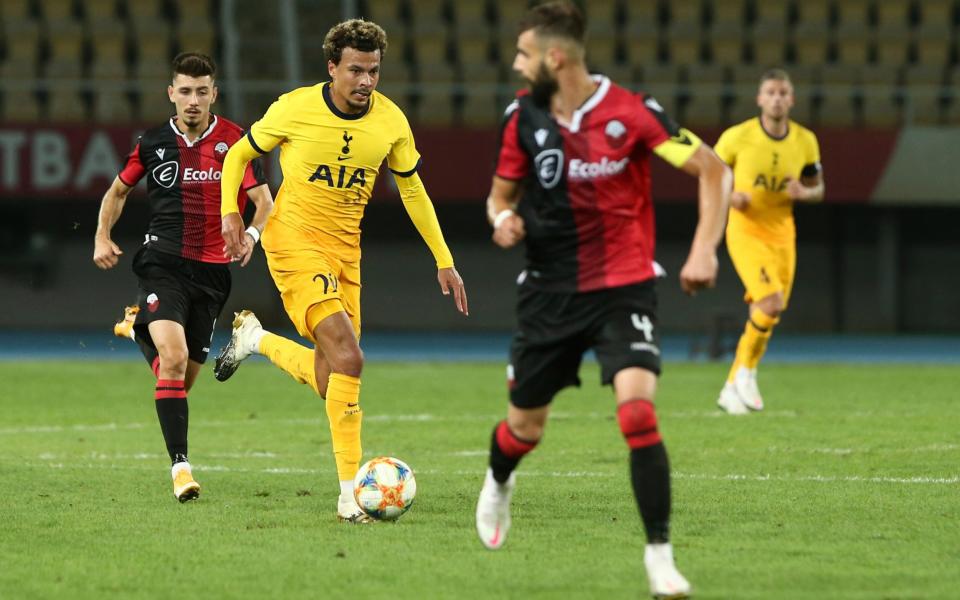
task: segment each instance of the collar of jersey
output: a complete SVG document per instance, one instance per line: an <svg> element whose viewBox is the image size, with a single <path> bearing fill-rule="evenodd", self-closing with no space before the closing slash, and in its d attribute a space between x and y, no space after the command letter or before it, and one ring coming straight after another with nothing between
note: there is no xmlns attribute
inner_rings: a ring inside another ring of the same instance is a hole
<svg viewBox="0 0 960 600"><path fill-rule="evenodd" d="M373 98L373 93L371 95L366 108L361 113L345 113L337 108L333 101L329 90L330 82L325 82L322 87L322 96L327 106L333 114L342 119L349 120L356 120L366 115L370 108Z"/></svg>
<svg viewBox="0 0 960 600"><path fill-rule="evenodd" d="M169 123L174 132L183 139L187 147L191 147L200 142L213 132L218 122L218 117L214 114L212 114L212 119L209 123L207 129L195 140L191 142L184 133L180 131L176 124L176 117L171 117Z"/></svg>
<svg viewBox="0 0 960 600"><path fill-rule="evenodd" d="M604 98L609 90L611 83L608 77L601 75L592 75L591 79L598 84L598 88L579 108L575 110L569 124L557 119L557 123L566 128L572 133L578 133L583 116L597 106Z"/></svg>
<svg viewBox="0 0 960 600"><path fill-rule="evenodd" d="M761 129L766 136L770 139L777 142L785 140L791 133L791 129L789 125L789 119L788 121L787 130L784 135L779 137L772 134L764 127L763 122L761 117L757 117L758 122Z"/></svg>

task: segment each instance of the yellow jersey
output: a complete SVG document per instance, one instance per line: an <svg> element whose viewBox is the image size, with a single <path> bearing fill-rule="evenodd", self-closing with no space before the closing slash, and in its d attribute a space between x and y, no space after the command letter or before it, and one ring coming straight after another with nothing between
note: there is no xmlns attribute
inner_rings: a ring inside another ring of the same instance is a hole
<svg viewBox="0 0 960 600"><path fill-rule="evenodd" d="M420 160L408 121L400 109L384 95L374 91L364 112L355 114L343 113L333 104L328 82L298 89L282 95L271 105L263 117L251 126L247 139L256 151L265 153L280 145L280 163L284 177L270 217L307 234L308 238L335 252L344 260L359 260L360 223L384 158L393 173L407 178L417 171Z"/></svg>
<svg viewBox="0 0 960 600"><path fill-rule="evenodd" d="M789 121L787 134L781 138L772 137L764 129L758 116L726 129L720 137L714 149L721 159L734 169L734 191L748 193L751 201L745 210L730 209L727 227L728 233L741 233L754 236L771 243L791 243L795 241L795 226L793 216L793 201L786 192L789 180L816 175L820 170L820 154L817 139L811 131L793 121Z"/></svg>

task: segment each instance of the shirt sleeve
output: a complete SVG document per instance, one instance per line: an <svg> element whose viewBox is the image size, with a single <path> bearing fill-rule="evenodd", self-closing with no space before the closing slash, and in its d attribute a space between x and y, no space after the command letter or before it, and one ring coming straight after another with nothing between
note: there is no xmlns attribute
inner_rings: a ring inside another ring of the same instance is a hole
<svg viewBox="0 0 960 600"><path fill-rule="evenodd" d="M822 170L821 160L818 142L816 137L812 132L808 132L808 140L806 154L806 161L801 173L801 177L813 177L819 174Z"/></svg>
<svg viewBox="0 0 960 600"><path fill-rule="evenodd" d="M267 183L262 166L262 161L259 157L247 164L241 188L244 192L245 191L263 184Z"/></svg>
<svg viewBox="0 0 960 600"><path fill-rule="evenodd" d="M412 131L405 116L400 112L402 134L393 144L387 156L388 167L395 176L402 177L409 177L416 173L421 163L421 157L416 148Z"/></svg>
<svg viewBox="0 0 960 600"><path fill-rule="evenodd" d="M736 161L735 132L733 128L729 128L723 132L714 147L714 150L721 159L731 167L735 166Z"/></svg>
<svg viewBox="0 0 960 600"><path fill-rule="evenodd" d="M681 167L703 143L694 133L687 129L679 126L672 118L668 116L661 105L652 96L644 94L638 112L641 121L640 142L647 148L675 167Z"/></svg>
<svg viewBox="0 0 960 600"><path fill-rule="evenodd" d="M138 143L128 156L124 166L117 176L123 183L129 187L134 187L139 181L145 173L145 169L140 159L140 143L138 139Z"/></svg>
<svg viewBox="0 0 960 600"><path fill-rule="evenodd" d="M504 179L513 180L522 180L527 176L530 170L530 157L520 145L518 130L519 110L519 103L515 101L506 109L500 137L500 144L495 171L495 175Z"/></svg>
<svg viewBox="0 0 960 600"><path fill-rule="evenodd" d="M253 124L247 134L248 140L253 148L261 154L268 153L287 138L288 129L290 102L288 95L284 94L271 104L267 111L260 120Z"/></svg>

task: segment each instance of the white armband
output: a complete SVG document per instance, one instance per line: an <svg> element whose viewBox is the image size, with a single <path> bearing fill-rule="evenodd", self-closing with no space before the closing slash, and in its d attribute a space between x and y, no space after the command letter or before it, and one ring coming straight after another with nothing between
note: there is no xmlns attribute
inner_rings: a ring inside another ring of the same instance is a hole
<svg viewBox="0 0 960 600"><path fill-rule="evenodd" d="M510 209L504 209L497 214L494 219L492 225L495 230L499 228L499 227L506 219L515 214L514 210Z"/></svg>
<svg viewBox="0 0 960 600"><path fill-rule="evenodd" d="M255 244L259 242L261 234L260 230L255 227L256 226L250 225L246 230L246 234L250 235L253 239Z"/></svg>

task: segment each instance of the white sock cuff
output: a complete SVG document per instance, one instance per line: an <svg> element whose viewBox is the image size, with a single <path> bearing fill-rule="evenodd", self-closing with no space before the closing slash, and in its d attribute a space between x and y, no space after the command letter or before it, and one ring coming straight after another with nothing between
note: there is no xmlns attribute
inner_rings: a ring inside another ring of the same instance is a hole
<svg viewBox="0 0 960 600"><path fill-rule="evenodd" d="M354 498L354 480L340 480L340 490L341 496L346 496L350 498Z"/></svg>
<svg viewBox="0 0 960 600"><path fill-rule="evenodd" d="M259 330L254 332L251 337L253 344L255 352L261 353L260 348L260 343L262 339L268 332L264 329L260 328Z"/></svg>
<svg viewBox="0 0 960 600"><path fill-rule="evenodd" d="M189 462L181 462L173 465L171 469L171 475L175 478L179 472L183 470L192 471L191 467Z"/></svg>

